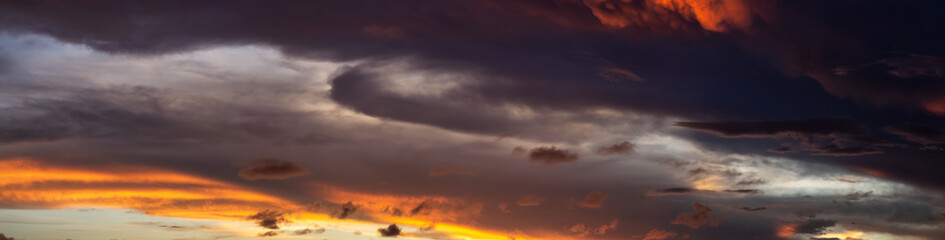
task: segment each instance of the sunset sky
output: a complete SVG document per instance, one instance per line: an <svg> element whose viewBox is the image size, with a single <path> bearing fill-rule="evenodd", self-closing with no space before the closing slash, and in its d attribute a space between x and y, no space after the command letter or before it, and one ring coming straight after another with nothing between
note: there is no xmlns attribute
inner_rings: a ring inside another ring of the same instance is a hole
<svg viewBox="0 0 945 240"><path fill-rule="evenodd" d="M945 240L945 43L945 1L893 0L346 0L264 1L0 0L0 240L482 239L717 240Z"/></svg>

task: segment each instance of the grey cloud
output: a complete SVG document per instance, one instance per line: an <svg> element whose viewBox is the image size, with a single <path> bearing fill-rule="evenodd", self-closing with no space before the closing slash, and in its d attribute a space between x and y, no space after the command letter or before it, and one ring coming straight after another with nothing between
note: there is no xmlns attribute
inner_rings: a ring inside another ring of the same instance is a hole
<svg viewBox="0 0 945 240"><path fill-rule="evenodd" d="M675 188L668 188L651 190L646 193L646 196L660 196L683 195L719 195L719 196L727 194L744 194L748 195L761 194L764 192L758 189L728 189L719 191L705 190L683 187L677 187Z"/></svg>
<svg viewBox="0 0 945 240"><path fill-rule="evenodd" d="M606 155L623 154L631 154L634 150L634 145L628 141L625 141L620 143L609 146L599 148L597 151L600 154Z"/></svg>
<svg viewBox="0 0 945 240"><path fill-rule="evenodd" d="M294 235L306 235L314 232L313 230L309 228L304 228L306 229L298 230L294 231L293 234Z"/></svg>
<svg viewBox="0 0 945 240"><path fill-rule="evenodd" d="M763 211L769 209L766 207L737 207L739 208L735 208L735 209L747 212L754 212Z"/></svg>
<svg viewBox="0 0 945 240"><path fill-rule="evenodd" d="M812 219L804 222L794 228L795 232L800 234L817 235L821 235L830 228L836 225L836 221L831 220L817 219Z"/></svg>
<svg viewBox="0 0 945 240"><path fill-rule="evenodd" d="M338 216L339 219L343 219L347 218L352 214L354 214L357 210L358 208L359 207L351 202L347 202L341 206L340 212Z"/></svg>
<svg viewBox="0 0 945 240"><path fill-rule="evenodd" d="M888 126L885 131L899 136L906 140L924 145L928 148L935 149L940 149L942 148L935 145L945 144L945 130L931 126L914 124L900 124L898 125Z"/></svg>
<svg viewBox="0 0 945 240"><path fill-rule="evenodd" d="M275 230L280 229L280 224L285 224L291 222L284 217L284 213L272 210L266 210L253 215L246 217L251 220L256 220L258 225L261 227Z"/></svg>
<svg viewBox="0 0 945 240"><path fill-rule="evenodd" d="M540 163L547 165L552 165L571 162L578 160L578 155L569 151L564 149L560 149L553 146L548 147L540 147L531 149L528 153L528 159L533 162Z"/></svg>
<svg viewBox="0 0 945 240"><path fill-rule="evenodd" d="M381 228L377 230L381 235L381 236L388 237L394 237L398 236L402 234L402 230L395 224L391 224L386 228Z"/></svg>
<svg viewBox="0 0 945 240"><path fill-rule="evenodd" d="M888 147L892 145L868 136L864 133L860 123L848 118L825 118L821 119L807 119L788 121L765 121L749 122L741 121L719 122L677 122L675 126L711 133L719 136L731 138L743 137L754 138L783 138L792 139L798 142L796 148L811 152L816 155L845 156L852 156L881 153L883 147ZM782 146L774 151L783 153L794 151L792 147Z"/></svg>
<svg viewBox="0 0 945 240"><path fill-rule="evenodd" d="M306 175L309 171L296 163L289 161L284 161L276 159L257 159L250 161L251 166L243 169L239 171L239 176L248 180L271 179L284 179Z"/></svg>

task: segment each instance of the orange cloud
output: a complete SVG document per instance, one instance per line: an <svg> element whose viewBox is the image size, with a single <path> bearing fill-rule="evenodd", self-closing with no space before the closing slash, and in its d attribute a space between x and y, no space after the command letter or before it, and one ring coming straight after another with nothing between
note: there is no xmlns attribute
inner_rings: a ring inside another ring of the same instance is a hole
<svg viewBox="0 0 945 240"><path fill-rule="evenodd" d="M520 206L532 207L533 206L540 206L541 204L545 199L544 197L534 196L524 196L517 201L516 204Z"/></svg>
<svg viewBox="0 0 945 240"><path fill-rule="evenodd" d="M542 237L537 237L526 234L474 228L469 225L475 224L482 211L484 204L477 201L472 201L462 198L439 196L419 196L388 194L377 194L358 192L342 188L317 184L310 184L311 194L316 195L328 202L339 203L351 202L359 206L356 218L367 219L374 222L394 223L400 226L414 226L419 228L430 229L458 239L522 239L572 239L569 237L560 235L556 233L537 233ZM611 223L603 232L616 228L616 223ZM403 214L393 214L392 208L400 208ZM412 236L417 233L405 232L403 236ZM419 206L424 206L423 210L414 212Z"/></svg>
<svg viewBox="0 0 945 240"><path fill-rule="evenodd" d="M752 11L744 0L651 0L642 2L625 0L584 0L584 4L590 8L593 14L605 25L620 28L634 26L654 29L658 28L685 29L689 22L697 22L703 29L716 32L725 32L737 29L746 30L750 27L752 19Z"/></svg>
<svg viewBox="0 0 945 240"><path fill-rule="evenodd" d="M134 209L149 215L195 219L248 222L253 221L262 226L272 229L283 223L304 224L338 224L336 230L354 232L388 225L392 223L438 233L461 239L543 239L526 234L479 229L471 226L481 214L483 203L464 199L439 196L415 196L360 193L330 186L312 185L318 195L326 201L340 204L351 201L358 206L357 215L349 219L338 219L324 213L312 212L306 207L278 197L252 191L236 185L192 175L159 168L124 165L113 165L103 168L81 168L47 163L31 159L0 159L0 207L13 208L57 208L106 207ZM393 216L383 210L393 206L405 208L403 216ZM571 239L554 233L539 233L549 239ZM278 211L278 218L262 216L269 211ZM405 227L403 236L414 234Z"/></svg>
<svg viewBox="0 0 945 240"><path fill-rule="evenodd" d="M674 237L678 235L678 233L671 232L658 229L652 229L651 231L647 233L643 239L644 240L663 240L668 239Z"/></svg>
<svg viewBox="0 0 945 240"><path fill-rule="evenodd" d="M251 214L264 209L279 209L296 207L293 203L268 195L247 190L235 185L190 175L155 168L121 165L113 165L103 169L82 169L53 165L30 159L14 159L0 160L0 205L21 208L107 207L130 208L138 210L150 215L192 218L219 219L242 219Z"/></svg>

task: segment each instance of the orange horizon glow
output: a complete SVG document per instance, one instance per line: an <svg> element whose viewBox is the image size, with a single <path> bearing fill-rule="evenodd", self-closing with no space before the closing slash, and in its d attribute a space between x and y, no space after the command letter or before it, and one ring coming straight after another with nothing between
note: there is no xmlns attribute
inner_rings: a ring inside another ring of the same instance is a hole
<svg viewBox="0 0 945 240"><path fill-rule="evenodd" d="M51 164L33 159L17 158L0 160L0 199L7 205L30 209L51 209L93 207L133 209L152 216L170 217L190 219L228 221L246 221L247 216L266 210L282 211L293 222L313 221L371 226L394 224L415 227L419 229L428 228L451 237L462 239L508 239L511 235L518 239L544 239L524 234L478 229L471 226L479 215L483 207L481 202L441 196L411 196L362 193L324 185L312 185L316 193L323 196L323 200L336 203L353 202L359 206L359 214L366 215L366 219L338 219L329 214L308 211L304 206L273 196L257 192L232 184L164 169L136 166L112 166L110 170L84 169ZM399 207L406 213L400 216L393 216L384 209ZM421 204L428 204L432 207L414 214L409 212ZM572 239L553 233L546 233L554 239Z"/></svg>

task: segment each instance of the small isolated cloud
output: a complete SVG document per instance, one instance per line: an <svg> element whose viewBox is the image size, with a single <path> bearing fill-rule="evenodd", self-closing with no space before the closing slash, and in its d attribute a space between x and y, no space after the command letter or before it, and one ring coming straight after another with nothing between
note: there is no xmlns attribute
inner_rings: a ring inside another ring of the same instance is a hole
<svg viewBox="0 0 945 240"><path fill-rule="evenodd" d="M517 201L516 204L520 206L524 206L528 207L535 206L539 206L545 199L544 197L534 196L524 196Z"/></svg>
<svg viewBox="0 0 945 240"><path fill-rule="evenodd" d="M634 145L628 141L625 141L620 143L609 146L599 148L597 151L600 154L605 155L628 154L633 153L634 149Z"/></svg>
<svg viewBox="0 0 945 240"><path fill-rule="evenodd" d="M313 230L309 228L305 228L305 229L293 231L293 235L306 235L314 232L313 231Z"/></svg>
<svg viewBox="0 0 945 240"><path fill-rule="evenodd" d="M582 207L591 208L597 208L601 207L602 203L606 199L608 195L607 194L594 191L593 191L580 203L578 203L578 206Z"/></svg>
<svg viewBox="0 0 945 240"><path fill-rule="evenodd" d="M547 165L551 165L576 161L578 159L578 155L571 152L567 150L561 149L560 149L553 146L549 147L541 147L535 148L530 150L528 154L528 159L533 162L540 163Z"/></svg>
<svg viewBox="0 0 945 240"><path fill-rule="evenodd" d="M610 223L606 225L602 225L602 226L596 229L596 233L599 234L605 234L609 231L616 229L617 226L619 222L619 219L615 219L610 222Z"/></svg>
<svg viewBox="0 0 945 240"><path fill-rule="evenodd" d="M736 207L735 209L740 211L749 212L754 212L763 211L769 209L766 207Z"/></svg>
<svg viewBox="0 0 945 240"><path fill-rule="evenodd" d="M668 239L674 237L678 235L678 233L671 232L658 229L652 229L652 230L648 232L645 236L643 240L663 240Z"/></svg>
<svg viewBox="0 0 945 240"><path fill-rule="evenodd" d="M812 219L798 225L794 227L793 232L797 234L820 235L824 233L830 228L836 225L836 221L831 220L817 219Z"/></svg>
<svg viewBox="0 0 945 240"><path fill-rule="evenodd" d="M675 220L670 223L674 224L685 225L691 228L695 229L707 223L711 226L716 226L722 219L721 217L717 217L710 222L710 220L712 209L704 205L699 202L694 202L692 207L696 210L692 213L685 212L678 215Z"/></svg>
<svg viewBox="0 0 945 240"><path fill-rule="evenodd" d="M248 217L248 219L252 220L256 220L258 225L261 227L275 230L280 229L279 224L285 224L291 222L284 217L284 213L271 210L266 210L257 213Z"/></svg>
<svg viewBox="0 0 945 240"><path fill-rule="evenodd" d="M308 171L297 164L289 161L283 161L276 159L257 159L250 162L251 166L244 169L239 172L239 176L240 176L247 180L270 179L284 179L306 175Z"/></svg>
<svg viewBox="0 0 945 240"><path fill-rule="evenodd" d="M574 225L566 229L569 231L583 236L593 234L602 235L612 230L616 229L620 219L615 219L608 224L601 225L600 227L594 228L589 228L586 224L580 223Z"/></svg>
<svg viewBox="0 0 945 240"><path fill-rule="evenodd" d="M395 237L401 235L402 231L396 224L392 224L385 228L381 228L377 230L381 235L381 236L388 237Z"/></svg>
<svg viewBox="0 0 945 240"><path fill-rule="evenodd" d="M358 206L357 206L351 202L347 202L341 206L341 211L338 217L340 219L344 219L348 217L355 212L358 208Z"/></svg>
<svg viewBox="0 0 945 240"><path fill-rule="evenodd" d="M509 204L507 203L502 203L498 205L498 209L502 212L505 213L511 213L511 210L509 210Z"/></svg>
<svg viewBox="0 0 945 240"><path fill-rule="evenodd" d="M431 169L428 173L429 176L434 177L440 177L452 175L460 175L471 176L476 174L476 170L466 168L458 167L447 167L438 167Z"/></svg>
<svg viewBox="0 0 945 240"><path fill-rule="evenodd" d="M513 156L520 156L524 155L527 151L526 149L520 146L517 146L512 149L511 154Z"/></svg>
<svg viewBox="0 0 945 240"><path fill-rule="evenodd" d="M277 232L273 231L269 231L267 232L266 232L258 234L258 237L268 237L277 236L278 234Z"/></svg>

